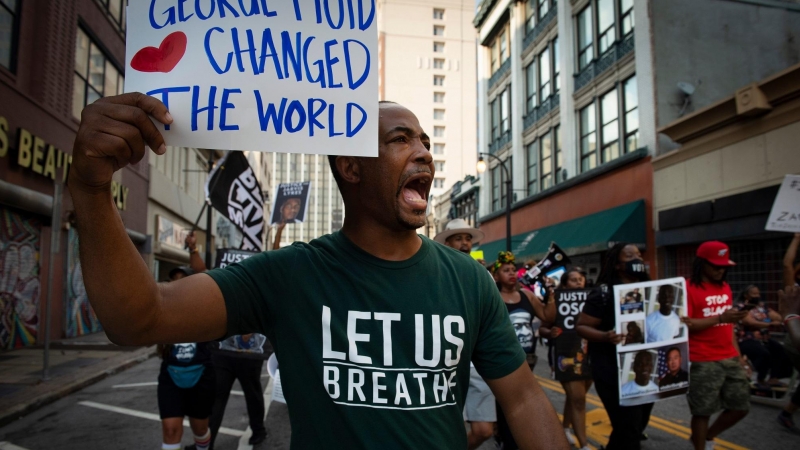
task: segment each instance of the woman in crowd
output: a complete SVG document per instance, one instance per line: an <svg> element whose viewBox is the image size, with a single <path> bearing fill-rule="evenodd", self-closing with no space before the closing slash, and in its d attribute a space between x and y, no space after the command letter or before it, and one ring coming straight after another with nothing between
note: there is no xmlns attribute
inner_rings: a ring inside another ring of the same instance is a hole
<svg viewBox="0 0 800 450"><path fill-rule="evenodd" d="M526 354L528 363L532 371L536 361L535 347L536 339L533 323L536 318L542 321L553 321L555 317L555 303L552 299L553 294L550 290L548 297L549 301L547 306L529 291L519 288L514 254L510 252L500 251L497 259L490 269L496 282L502 298L507 307L510 319L518 338L519 342ZM498 438L502 441L504 450L514 450L518 448L514 440L501 409L498 404L497 410Z"/></svg>
<svg viewBox="0 0 800 450"><path fill-rule="evenodd" d="M609 416L613 428L606 450L624 449L629 450L639 450L643 432L647 425L653 405L652 403L634 406L620 406L619 401L619 383L616 356L616 345L623 341L623 335L615 333L615 319L616 303L614 299L613 286L650 280L639 250L634 244L618 243L607 252L596 287L589 296L577 323L577 333L589 342L588 351L595 387Z"/></svg>
<svg viewBox="0 0 800 450"><path fill-rule="evenodd" d="M586 408L586 394L592 386L591 373L584 373L585 380L560 381L566 394L563 417L563 424L566 436L570 444L578 446L582 450L589 450L586 434L585 420ZM584 289L586 285L586 274L584 270L578 267L569 267L561 277L559 289ZM557 366L555 351L555 342L563 331L560 327L555 326L553 322L545 322L540 329L540 335L548 339L550 366L554 370Z"/></svg>
<svg viewBox="0 0 800 450"><path fill-rule="evenodd" d="M768 331L770 327L781 324L781 316L775 310L764 308L759 289L756 285L749 285L738 295L737 304L740 308L748 305L755 305L741 323L739 346L741 351L753 365L757 372L757 388L762 389L769 389L773 387L786 387L779 379L787 377L791 375L792 368L787 362L783 346L775 340L770 338ZM766 380L769 373L770 379Z"/></svg>

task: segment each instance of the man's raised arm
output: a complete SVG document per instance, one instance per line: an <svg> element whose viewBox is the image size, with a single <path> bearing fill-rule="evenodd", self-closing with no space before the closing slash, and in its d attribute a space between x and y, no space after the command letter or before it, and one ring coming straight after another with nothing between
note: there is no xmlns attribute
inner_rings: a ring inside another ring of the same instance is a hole
<svg viewBox="0 0 800 450"><path fill-rule="evenodd" d="M205 341L222 337L226 331L226 311L222 294L216 283L207 275L197 275L164 285L158 285L127 235L124 225L112 200L110 187L113 173L126 165L138 163L145 156L146 144L160 156L166 152L163 138L148 116L166 124L172 123L172 118L164 104L152 97L136 93L101 99L85 108L73 149L73 163L70 169L68 184L77 217L77 227L80 238L80 256L85 285L89 300L110 339L117 344L128 345Z"/></svg>

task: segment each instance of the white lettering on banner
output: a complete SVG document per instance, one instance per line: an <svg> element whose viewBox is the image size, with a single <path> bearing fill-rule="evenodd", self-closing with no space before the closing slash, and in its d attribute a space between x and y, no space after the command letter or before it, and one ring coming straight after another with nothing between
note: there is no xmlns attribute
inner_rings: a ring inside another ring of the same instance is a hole
<svg viewBox="0 0 800 450"><path fill-rule="evenodd" d="M466 323L463 317L455 315L446 316L415 314L413 326L415 337L414 367L391 367L398 362L393 358L392 333L403 321L400 313L373 312L348 310L346 323L334 321L331 307L323 306L321 310L323 367L322 381L327 393L335 403L348 406L409 410L441 407L455 405L456 373L466 339ZM348 352L333 350L346 346L341 342L346 336ZM416 379L417 383L408 384L409 376ZM426 333L425 326L430 319L430 332ZM381 360L384 367L375 366ZM410 322L405 331L411 332ZM425 358L427 351L431 351L429 358ZM382 351L383 355L375 354Z"/></svg>
<svg viewBox="0 0 800 450"><path fill-rule="evenodd" d="M727 294L722 294L724 295L715 295L707 296L705 300L707 305L718 305L727 304L730 299Z"/></svg>

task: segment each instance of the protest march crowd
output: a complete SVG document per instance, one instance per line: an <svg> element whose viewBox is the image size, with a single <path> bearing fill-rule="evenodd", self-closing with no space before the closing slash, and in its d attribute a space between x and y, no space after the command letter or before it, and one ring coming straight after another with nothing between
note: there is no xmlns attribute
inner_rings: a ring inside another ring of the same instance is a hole
<svg viewBox="0 0 800 450"><path fill-rule="evenodd" d="M750 286L735 298L725 278L736 265L727 245L714 240L698 247L690 279L652 280L637 245L620 243L608 250L598 278L592 281L555 243L542 260L519 263L511 252L500 252L494 262L475 261L469 254L484 234L456 218L432 241L415 233L423 225L434 168L428 137L411 111L393 102L380 102L378 157L330 156L330 165L346 206L343 230L309 242L260 253L209 271L198 255L193 234L186 238L193 266L172 271L169 283L157 284L128 239L109 192L113 172L142 159L148 147L160 156L166 152L163 138L151 119L166 125L173 120L165 105L153 97L132 93L102 99L84 108L69 183L81 235L80 248L87 294L110 339L122 345L159 345L163 361L158 378L158 403L162 421L163 449L180 449L184 417L188 417L197 450L211 449L235 378L244 390L254 445L266 438L260 377L264 344L268 340L280 362L282 381L292 427L292 448L475 448L494 437L502 449L589 449L586 433L586 394L594 386L614 427L605 449L640 449L655 400L685 393L692 416L692 441L695 449L714 448L714 439L749 413L751 390L787 390L782 379L800 366L800 265L795 264L800 237L797 233L784 259L785 281L778 310L765 308L757 286ZM548 366L567 392L563 424L533 375L539 341L548 346ZM776 421L796 431L792 415L800 406L800 393L796 390ZM280 230L297 216L299 203L280 211Z"/></svg>

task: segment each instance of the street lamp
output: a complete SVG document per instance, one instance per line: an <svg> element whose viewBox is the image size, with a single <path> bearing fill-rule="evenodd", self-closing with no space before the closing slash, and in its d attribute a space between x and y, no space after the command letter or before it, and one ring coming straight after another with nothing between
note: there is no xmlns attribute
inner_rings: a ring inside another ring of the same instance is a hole
<svg viewBox="0 0 800 450"><path fill-rule="evenodd" d="M479 158L476 167L478 173L483 173L487 170L487 165L484 159L484 155L497 160L504 172L506 181L505 181L507 193L506 210L506 251L511 251L511 207L513 191L511 174L503 161L498 157L492 154L483 152L479 152Z"/></svg>

